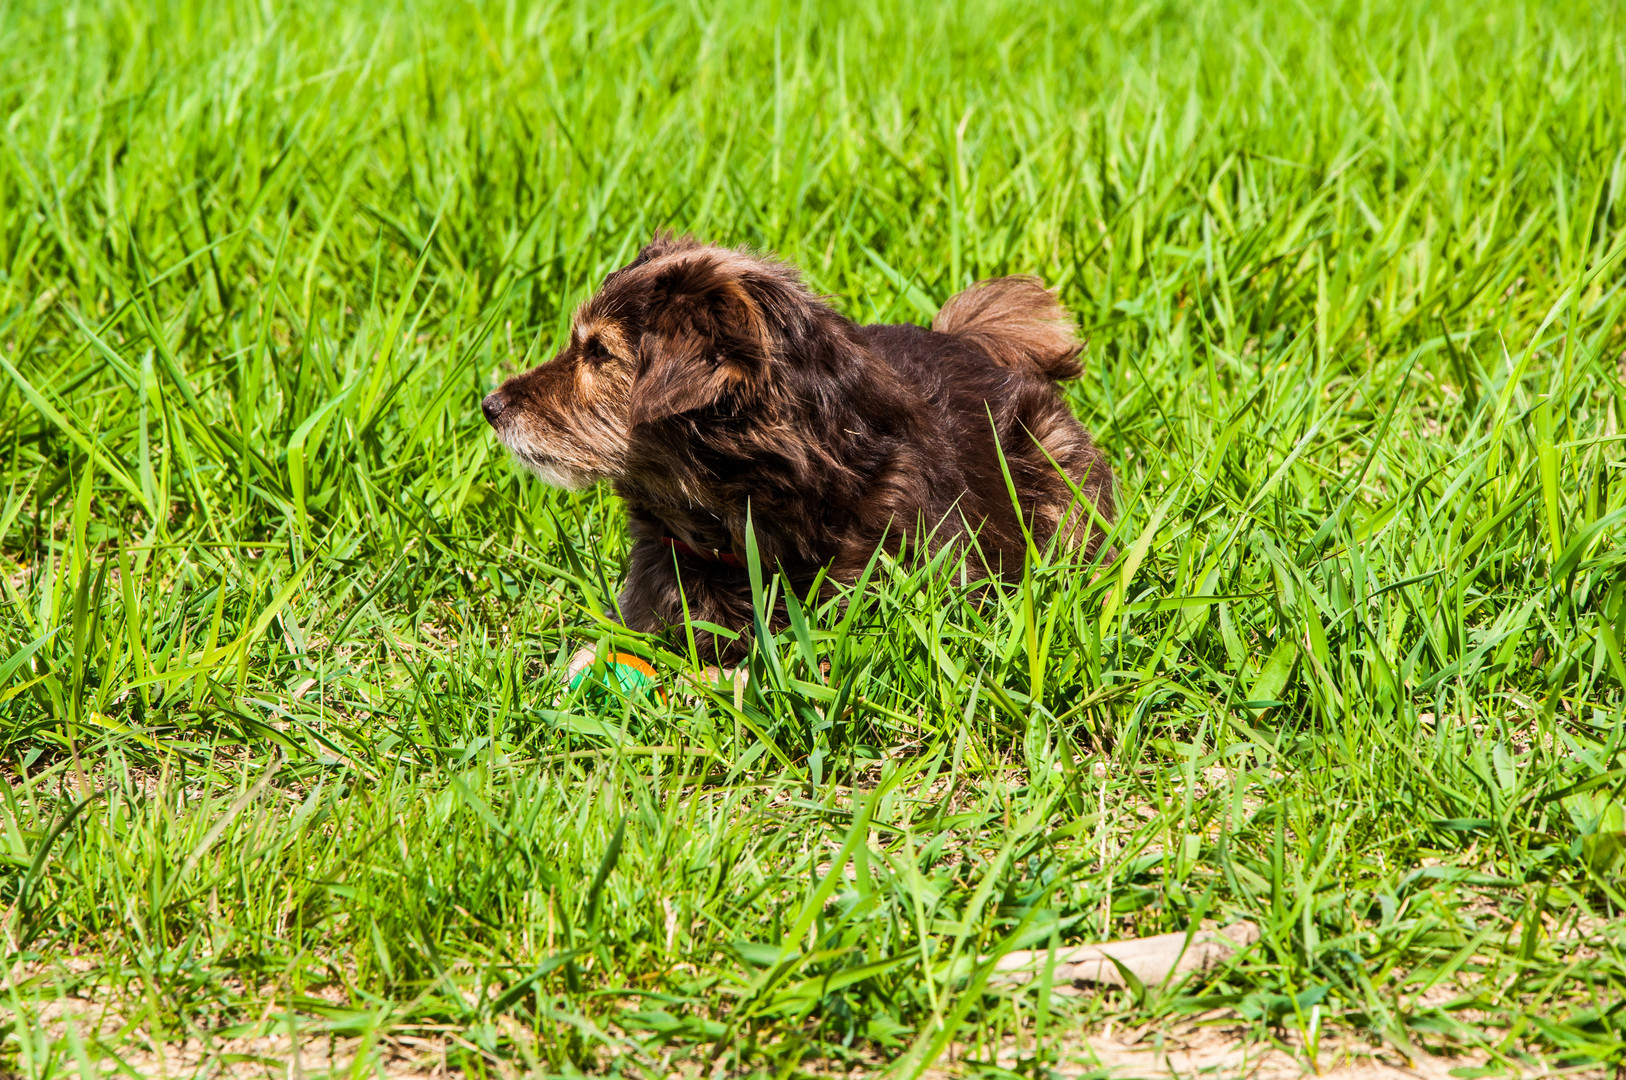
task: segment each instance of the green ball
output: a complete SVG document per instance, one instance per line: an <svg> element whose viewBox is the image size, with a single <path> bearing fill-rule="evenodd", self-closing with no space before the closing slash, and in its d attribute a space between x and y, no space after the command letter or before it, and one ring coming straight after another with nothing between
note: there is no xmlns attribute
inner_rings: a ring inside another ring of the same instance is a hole
<svg viewBox="0 0 1626 1080"><path fill-rule="evenodd" d="M573 691L589 680L598 687L628 695L659 688L659 682L653 669L643 659L627 654L613 654L602 664L603 676L596 674L597 664L584 669L570 680L569 689Z"/></svg>

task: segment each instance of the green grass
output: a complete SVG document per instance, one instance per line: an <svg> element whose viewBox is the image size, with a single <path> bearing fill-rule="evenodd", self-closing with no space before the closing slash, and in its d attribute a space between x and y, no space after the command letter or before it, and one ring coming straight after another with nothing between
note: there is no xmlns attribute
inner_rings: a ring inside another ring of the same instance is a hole
<svg viewBox="0 0 1626 1080"><path fill-rule="evenodd" d="M1253 1043L1461 1054L1472 1069L1605 1068L1626 1058L1626 257L1626 19L1613 5L1489 3L1002 5L635 4L15 3L0 18L0 941L0 1072L31 1077L153 1067L185 1073L257 1035L341 1041L350 1076L371 1074L424 1040L467 1071L773 1072L896 1065L1042 1074L1083 1053L1081 1033L1232 1011ZM573 304L661 223L782 253L856 318L916 322L977 277L1034 271L1058 286L1090 342L1073 401L1121 476L1120 558L1105 575L1042 558L1018 587L981 598L944 570L882 564L846 608L817 608L755 653L742 697L560 699L557 671L581 642L641 651L671 678L686 661L607 622L626 537L610 492L552 493L510 466L476 408L496 380L551 354ZM1262 943L1223 970L1162 990L1060 997L1046 983L989 988L975 958L1244 917L1261 925Z"/></svg>

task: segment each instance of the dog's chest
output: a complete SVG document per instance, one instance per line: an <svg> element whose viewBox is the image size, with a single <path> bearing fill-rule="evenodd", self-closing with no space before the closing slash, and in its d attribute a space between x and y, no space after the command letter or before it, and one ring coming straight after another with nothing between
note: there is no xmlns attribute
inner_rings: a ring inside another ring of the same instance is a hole
<svg viewBox="0 0 1626 1080"><path fill-rule="evenodd" d="M627 505L634 534L642 538L656 540L675 539L700 551L732 551L737 530L721 515L703 506L658 496L666 493L652 492L635 485L624 485L619 492Z"/></svg>

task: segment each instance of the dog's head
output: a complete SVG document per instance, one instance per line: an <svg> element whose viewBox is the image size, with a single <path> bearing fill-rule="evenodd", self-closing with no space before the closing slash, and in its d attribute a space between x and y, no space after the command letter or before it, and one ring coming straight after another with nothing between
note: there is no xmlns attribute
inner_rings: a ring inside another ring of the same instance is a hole
<svg viewBox="0 0 1626 1080"><path fill-rule="evenodd" d="M660 232L630 264L612 273L573 316L569 344L553 359L509 380L484 399L481 408L502 443L545 482L575 489L622 475L634 429L710 410L736 415L765 405L772 394L772 365L787 342L806 335L820 306L788 267L772 261Z"/></svg>

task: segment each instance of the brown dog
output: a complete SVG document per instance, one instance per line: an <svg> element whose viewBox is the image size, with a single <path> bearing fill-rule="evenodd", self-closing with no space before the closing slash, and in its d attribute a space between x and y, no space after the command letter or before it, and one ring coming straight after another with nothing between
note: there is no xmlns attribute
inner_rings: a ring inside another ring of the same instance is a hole
<svg viewBox="0 0 1626 1080"><path fill-rule="evenodd" d="M619 606L627 625L641 631L667 631L689 618L747 632L752 615L745 540L748 511L761 558L801 591L826 567L829 580L852 583L882 543L894 551L916 529L930 548L963 542L974 576L1020 572L1029 536L1041 548L1053 539L1093 554L1103 536L1091 518L1113 519L1110 467L1056 391L1055 381L1079 375L1078 345L1059 301L1033 277L1007 277L984 282L948 300L928 330L912 325L856 325L807 290L792 267L751 254L659 233L628 266L612 273L574 316L569 345L555 358L506 382L481 403L498 437L527 467L552 484L578 489L608 478L627 505L634 544ZM703 660L733 664L748 645L696 631Z"/></svg>

